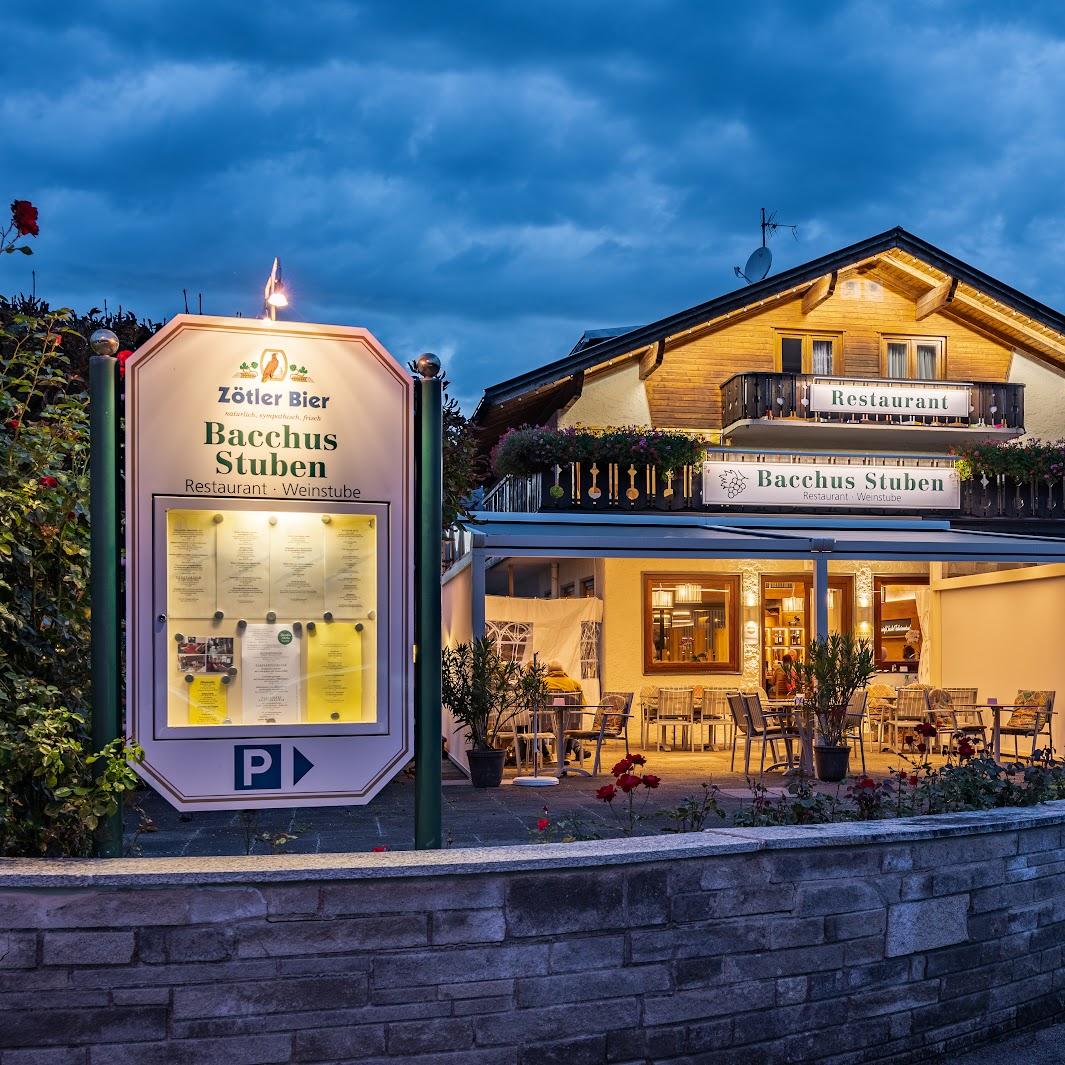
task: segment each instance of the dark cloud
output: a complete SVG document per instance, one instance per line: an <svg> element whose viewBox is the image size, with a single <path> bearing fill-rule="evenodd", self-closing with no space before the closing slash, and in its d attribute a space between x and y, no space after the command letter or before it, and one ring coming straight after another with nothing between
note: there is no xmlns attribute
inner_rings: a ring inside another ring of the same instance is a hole
<svg viewBox="0 0 1065 1065"><path fill-rule="evenodd" d="M181 288L203 293L207 311L256 313L256 296L272 255L280 253L300 317L368 325L402 358L427 347L442 352L462 396L565 351L584 328L649 320L734 287L732 269L757 241L757 209L764 204L801 226L798 244L781 234L773 248L781 268L900 223L1052 305L1065 306L1062 107L1065 103L1065 17L1059 4L1027 4L1020 15L1004 5L976 2L721 5L702 2L386 4L128 1L28 6L8 20L9 50L1 73L6 192L40 204L42 231L35 258L0 263L3 290L29 288L31 267L49 298L83 307L108 299L158 318L181 309Z"/></svg>

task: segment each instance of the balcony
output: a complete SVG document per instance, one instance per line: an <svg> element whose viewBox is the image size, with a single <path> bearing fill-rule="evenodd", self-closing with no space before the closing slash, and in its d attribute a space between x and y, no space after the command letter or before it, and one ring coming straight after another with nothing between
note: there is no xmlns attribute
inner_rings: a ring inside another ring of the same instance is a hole
<svg viewBox="0 0 1065 1065"><path fill-rule="evenodd" d="M1024 385L998 382L958 382L899 380L785 373L750 372L735 375L722 385L722 437L735 446L816 449L882 449L940 451L955 445L1016 438L1024 433Z"/></svg>
<svg viewBox="0 0 1065 1065"><path fill-rule="evenodd" d="M687 466L666 478L654 467L604 463L600 464L570 463L553 471L527 477L506 477L487 492L477 511L484 513L533 513L560 511L595 514L671 512L708 514L729 512L792 514L834 513L898 515L906 510L870 505L836 506L826 509L813 504L807 507L754 504L737 497L733 503L703 502L703 465ZM959 482L957 507L935 511L916 511L932 516L1010 526L1031 521L1065 523L1065 477L1019 479L1006 475L978 476ZM917 461L951 466L949 459L923 459ZM894 472L889 460L885 460L884 473ZM847 467L837 466L835 472L845 472ZM1048 525L1047 534L1059 534ZM810 467L795 466L797 472Z"/></svg>

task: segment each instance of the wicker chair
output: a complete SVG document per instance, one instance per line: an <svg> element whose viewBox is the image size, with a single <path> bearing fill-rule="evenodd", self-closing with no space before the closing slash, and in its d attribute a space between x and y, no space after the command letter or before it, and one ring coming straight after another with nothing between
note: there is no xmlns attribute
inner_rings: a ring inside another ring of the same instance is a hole
<svg viewBox="0 0 1065 1065"><path fill-rule="evenodd" d="M591 717L591 727L586 729L581 725L564 730L566 740L579 741L589 743L594 742L596 746L591 776L597 775L600 767L602 746L605 740L617 740L624 743L626 754L629 753L628 724L633 693L618 693L604 693L599 705L594 708L587 708L581 711L581 718ZM585 774L587 772L582 768L575 771Z"/></svg>
<svg viewBox="0 0 1065 1065"><path fill-rule="evenodd" d="M928 722L931 711L928 688L924 686L913 686L899 689L894 716L884 724L893 732L892 739L894 747L898 748L900 732L913 731L921 722Z"/></svg>
<svg viewBox="0 0 1065 1065"><path fill-rule="evenodd" d="M1030 737L1032 741L1031 754L1024 756L1034 760L1038 738L1045 730L1049 746L1052 742L1051 731L1053 709L1056 692L1047 690L1022 690L1017 693L1010 718L1000 729L1000 735L1012 735L1014 739L1015 758L1019 759L1019 737Z"/></svg>

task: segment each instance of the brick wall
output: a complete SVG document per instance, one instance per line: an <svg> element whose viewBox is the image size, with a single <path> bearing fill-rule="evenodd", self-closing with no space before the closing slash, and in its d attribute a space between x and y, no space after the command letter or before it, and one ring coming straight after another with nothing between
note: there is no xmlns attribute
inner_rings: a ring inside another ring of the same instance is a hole
<svg viewBox="0 0 1065 1065"><path fill-rule="evenodd" d="M1065 971L1060 971L1065 920L1065 803L1033 810L817 829L733 830L651 840L418 854L57 863L0 862L0 1065L157 1065L161 1063L373 1062L417 1059L424 1065L686 1062L706 1063L919 1061L1058 1014L1065 1004Z"/></svg>

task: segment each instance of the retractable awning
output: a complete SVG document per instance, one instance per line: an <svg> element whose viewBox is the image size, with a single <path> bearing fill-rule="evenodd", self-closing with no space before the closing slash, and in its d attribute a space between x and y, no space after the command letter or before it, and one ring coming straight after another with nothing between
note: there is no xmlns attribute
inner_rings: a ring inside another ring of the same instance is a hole
<svg viewBox="0 0 1065 1065"><path fill-rule="evenodd" d="M949 521L938 520L840 517L791 517L658 515L548 513L544 514L482 514L467 530L472 548L485 556L536 557L695 557L793 558L819 556L890 561L960 561L1065 563L1065 539L951 528Z"/></svg>

